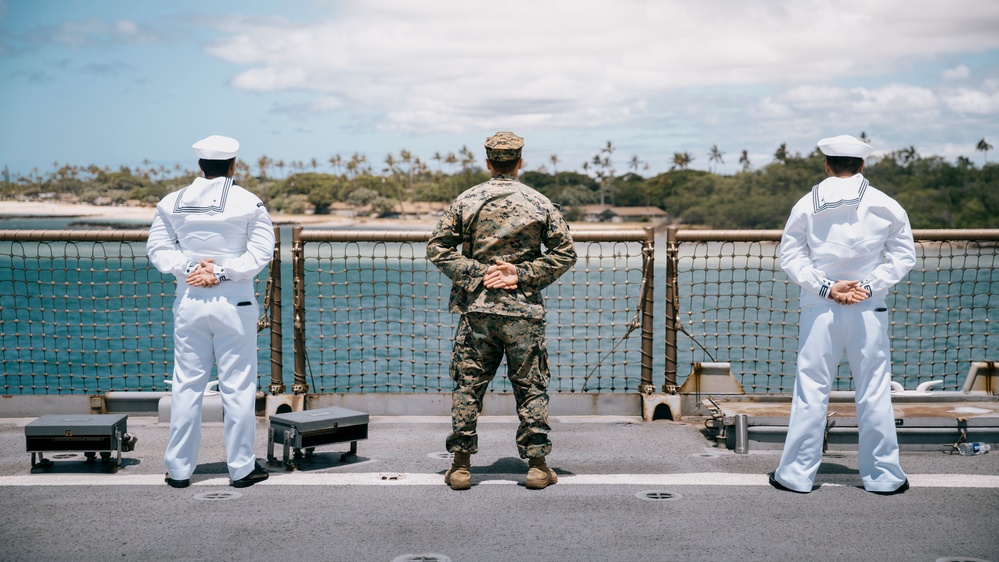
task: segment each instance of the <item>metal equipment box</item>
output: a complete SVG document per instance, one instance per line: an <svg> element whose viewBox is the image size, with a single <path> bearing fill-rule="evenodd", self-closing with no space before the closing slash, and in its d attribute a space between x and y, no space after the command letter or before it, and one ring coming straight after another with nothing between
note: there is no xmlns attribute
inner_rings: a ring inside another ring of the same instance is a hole
<svg viewBox="0 0 999 562"><path fill-rule="evenodd" d="M311 456L316 446L351 441L350 450L341 456L342 462L357 455L357 440L367 439L369 417L367 413L336 407L270 415L270 426L268 434L268 463L276 466L277 460L274 456L274 443L284 444L283 465L289 470L293 470L297 467L289 458L290 449L293 448L295 458L299 459L303 457L302 450L305 449L305 456Z"/></svg>
<svg viewBox="0 0 999 562"><path fill-rule="evenodd" d="M121 464L121 453L123 449L123 443L128 443L131 437L127 435L127 414L85 414L83 415L44 415L25 425L26 452L31 453L32 472L36 469L48 469L53 465L52 461L44 458L44 452L67 451L84 452L88 463L94 462L97 452L101 454L102 462L109 462L112 453L117 452L117 458L113 465L108 468L109 472L116 473ZM124 450L131 450L130 446L126 446Z"/></svg>

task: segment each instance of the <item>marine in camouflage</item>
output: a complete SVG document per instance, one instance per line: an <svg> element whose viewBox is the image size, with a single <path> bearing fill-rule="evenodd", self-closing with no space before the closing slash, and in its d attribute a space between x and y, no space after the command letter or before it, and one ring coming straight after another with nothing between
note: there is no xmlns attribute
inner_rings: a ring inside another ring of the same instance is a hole
<svg viewBox="0 0 999 562"><path fill-rule="evenodd" d="M577 258L568 226L559 209L544 196L512 176L500 174L485 183L473 187L461 194L445 213L432 234L427 247L427 256L452 282L449 306L452 312L461 314L473 312L542 319L545 313L541 291L573 266ZM482 282L486 269L498 260L512 263L517 267L518 288L514 290L487 289Z"/></svg>
<svg viewBox="0 0 999 562"><path fill-rule="evenodd" d="M456 199L438 223L427 245L427 256L452 282L449 306L451 312L461 314L452 353L450 373L455 383L452 408L453 430L447 441L448 451L477 453L476 425L484 394L505 355L521 421L517 436L518 451L523 459L547 455L551 448L547 418L550 373L544 334L545 309L542 291L573 266L577 258L568 226L559 209L546 197L518 180L514 174L497 174L487 182L468 189ZM486 140L487 159L496 162L519 160L524 140L511 133L498 133ZM499 261L515 264L517 275L517 288L491 289L484 286L483 278L490 266Z"/></svg>

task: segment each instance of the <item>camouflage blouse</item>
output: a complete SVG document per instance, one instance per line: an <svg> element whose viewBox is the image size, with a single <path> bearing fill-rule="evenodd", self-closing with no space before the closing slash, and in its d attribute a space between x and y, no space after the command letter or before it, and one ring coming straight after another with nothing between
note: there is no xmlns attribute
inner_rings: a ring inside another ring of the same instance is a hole
<svg viewBox="0 0 999 562"><path fill-rule="evenodd" d="M453 203L438 223L427 245L427 258L452 280L450 311L456 313L478 312L538 319L544 319L544 302L540 291L552 283L575 264L577 257L568 226L558 207L542 194L509 175L496 175L489 181L466 190ZM483 277L487 269L497 259L516 265L519 280L517 289L487 289L483 284Z"/></svg>

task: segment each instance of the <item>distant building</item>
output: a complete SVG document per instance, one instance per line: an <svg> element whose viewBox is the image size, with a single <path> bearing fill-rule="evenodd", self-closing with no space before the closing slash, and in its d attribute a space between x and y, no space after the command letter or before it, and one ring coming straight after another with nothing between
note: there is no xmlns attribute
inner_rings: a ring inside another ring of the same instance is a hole
<svg viewBox="0 0 999 562"><path fill-rule="evenodd" d="M612 207L609 205L587 205L582 207L583 220L586 222L603 222L602 216L605 211Z"/></svg>
<svg viewBox="0 0 999 562"><path fill-rule="evenodd" d="M448 208L451 203L443 202L415 201L402 201L395 208L399 218L416 219L438 219Z"/></svg>
<svg viewBox="0 0 999 562"><path fill-rule="evenodd" d="M588 205L583 208L583 219L587 222L651 222L664 220L668 218L668 213L658 207L650 206L626 206L622 207L605 205Z"/></svg>

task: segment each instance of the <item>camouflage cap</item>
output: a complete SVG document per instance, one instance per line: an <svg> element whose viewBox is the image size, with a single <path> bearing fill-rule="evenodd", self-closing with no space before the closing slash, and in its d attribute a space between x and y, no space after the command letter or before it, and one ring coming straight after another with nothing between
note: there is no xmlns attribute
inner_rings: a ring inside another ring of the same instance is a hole
<svg viewBox="0 0 999 562"><path fill-rule="evenodd" d="M521 151L524 144L523 138L520 137L511 132L498 132L485 141L486 158L491 161L497 162L512 161L521 158Z"/></svg>

